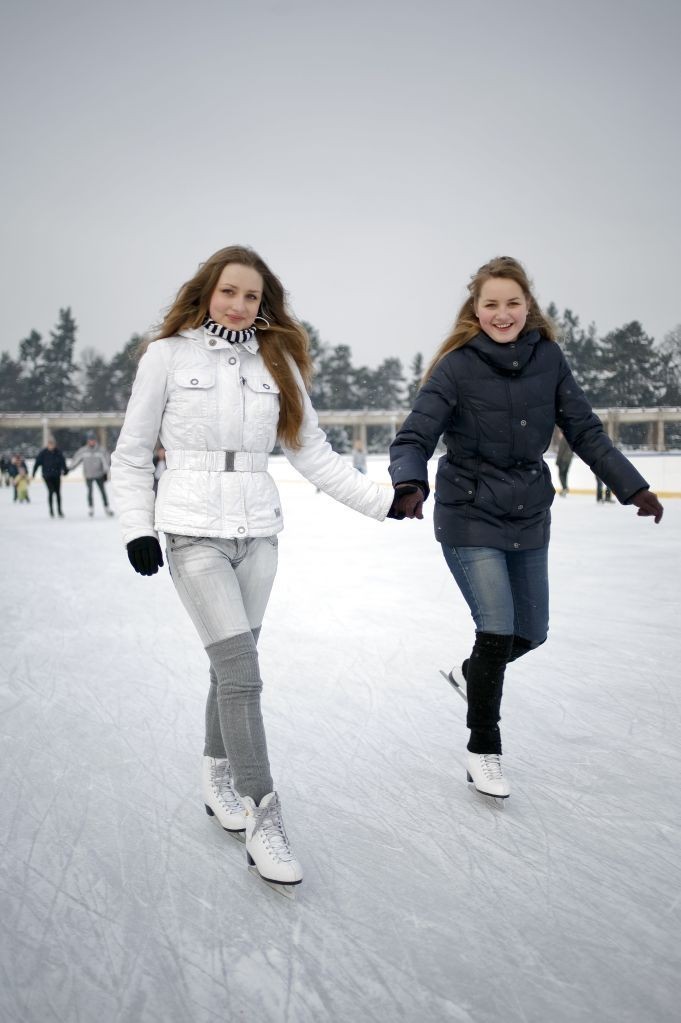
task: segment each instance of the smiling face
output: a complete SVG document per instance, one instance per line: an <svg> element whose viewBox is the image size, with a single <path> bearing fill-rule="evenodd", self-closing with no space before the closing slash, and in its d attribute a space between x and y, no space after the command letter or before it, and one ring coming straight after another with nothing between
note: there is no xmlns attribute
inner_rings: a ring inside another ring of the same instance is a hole
<svg viewBox="0 0 681 1023"><path fill-rule="evenodd" d="M486 280L482 285L478 299L475 303L475 312L482 330L493 340L498 343L504 343L515 341L524 329L529 311L528 301L521 286L510 278L494 277Z"/></svg>
<svg viewBox="0 0 681 1023"><path fill-rule="evenodd" d="M215 322L232 330L245 330L251 326L257 316L263 292L263 280L260 274L252 268L236 263L229 263L223 269L210 301L209 314Z"/></svg>

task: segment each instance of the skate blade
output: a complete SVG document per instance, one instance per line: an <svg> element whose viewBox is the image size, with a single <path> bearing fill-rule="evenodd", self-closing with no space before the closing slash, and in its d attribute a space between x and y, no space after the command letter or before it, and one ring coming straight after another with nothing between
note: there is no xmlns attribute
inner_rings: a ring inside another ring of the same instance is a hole
<svg viewBox="0 0 681 1023"><path fill-rule="evenodd" d="M245 844L245 829L240 831L232 830L222 826L210 806L204 804L206 813L210 818L214 819L217 824L222 828L222 830L232 837L241 844Z"/></svg>
<svg viewBox="0 0 681 1023"><path fill-rule="evenodd" d="M508 795L502 796L482 791L476 787L470 773L467 772L467 782L472 786L475 793L479 796L484 797L485 800L491 801L500 807L504 807L506 801L509 797Z"/></svg>
<svg viewBox="0 0 681 1023"><path fill-rule="evenodd" d="M449 683L456 692L460 695L463 700L467 703L467 697L466 692L462 685L454 678L451 672L447 674L443 669L439 669L440 673Z"/></svg>
<svg viewBox="0 0 681 1023"><path fill-rule="evenodd" d="M249 872L259 879L258 880L277 893L290 901L296 901L299 884L290 885L280 884L263 878L258 871L256 865L252 865L248 867Z"/></svg>

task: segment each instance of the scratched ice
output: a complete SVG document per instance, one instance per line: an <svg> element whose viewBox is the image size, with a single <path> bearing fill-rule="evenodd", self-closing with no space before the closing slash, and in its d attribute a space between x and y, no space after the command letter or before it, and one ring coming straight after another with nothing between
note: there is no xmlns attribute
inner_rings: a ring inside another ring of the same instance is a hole
<svg viewBox="0 0 681 1023"><path fill-rule="evenodd" d="M555 503L552 554L552 621L550 642L508 670L503 732L512 796L503 808L470 790L463 767L465 707L437 672L467 654L473 636L469 618L432 536L431 506L425 523L374 523L318 494L285 465L277 465L287 526L280 543L280 570L260 642L270 754L292 842L307 872L296 902L287 901L248 873L243 846L226 836L204 812L199 787L206 666L204 654L165 571L152 580L134 576L122 549L117 521L86 517L83 483L65 483L65 520L48 519L42 482L33 485L31 506L13 505L9 489L0 490L1 621L0 1016L5 1023L209 1023L232 1020L501 1023L662 1023L678 1019L681 905L679 810L681 501L669 501L662 526L638 520L633 511L578 495ZM376 459L370 472L386 480L384 462Z"/></svg>

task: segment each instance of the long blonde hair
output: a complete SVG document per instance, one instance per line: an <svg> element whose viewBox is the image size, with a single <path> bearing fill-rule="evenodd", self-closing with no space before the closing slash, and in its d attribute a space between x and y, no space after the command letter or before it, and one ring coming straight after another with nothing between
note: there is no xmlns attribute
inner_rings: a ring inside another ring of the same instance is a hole
<svg viewBox="0 0 681 1023"><path fill-rule="evenodd" d="M301 445L300 433L304 415L303 398L287 357L291 357L300 371L306 387L309 386L312 370L308 337L304 329L292 316L287 308L285 291L280 281L256 252L244 246L228 246L216 252L200 265L195 275L180 288L155 335L140 346L140 354L155 340L176 336L181 330L200 328L208 314L211 299L223 270L229 264L234 263L254 269L263 279L263 293L258 314L264 317L271 325L263 329L259 325L257 334L260 352L267 368L280 388L279 440L292 448L299 449Z"/></svg>
<svg viewBox="0 0 681 1023"><path fill-rule="evenodd" d="M475 314L475 306L479 298L482 287L487 280L494 278L504 278L512 280L520 286L528 304L528 314L523 333L537 329L545 339L555 341L557 333L552 322L541 310L533 294L531 282L522 264L512 257L500 256L493 259L478 269L472 276L468 285L469 296L460 309L452 329L433 357L424 374L423 383L427 380L437 364L450 352L462 347L480 333L480 326Z"/></svg>

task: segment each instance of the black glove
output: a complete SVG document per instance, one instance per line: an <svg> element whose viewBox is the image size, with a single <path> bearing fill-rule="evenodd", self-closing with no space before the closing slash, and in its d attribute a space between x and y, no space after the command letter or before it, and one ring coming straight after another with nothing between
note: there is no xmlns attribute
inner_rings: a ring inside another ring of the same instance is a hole
<svg viewBox="0 0 681 1023"><path fill-rule="evenodd" d="M386 517L400 520L405 518L423 518L422 509L425 497L424 490L415 483L396 484L394 499Z"/></svg>
<svg viewBox="0 0 681 1023"><path fill-rule="evenodd" d="M637 516L654 516L654 520L656 524L660 522L663 514L663 507L654 493L645 488L640 490L631 497L628 503L635 505L638 509Z"/></svg>
<svg viewBox="0 0 681 1023"><path fill-rule="evenodd" d="M130 563L137 573L144 575L152 575L157 573L159 568L164 565L161 548L157 538L149 536L142 536L131 541L126 545Z"/></svg>

